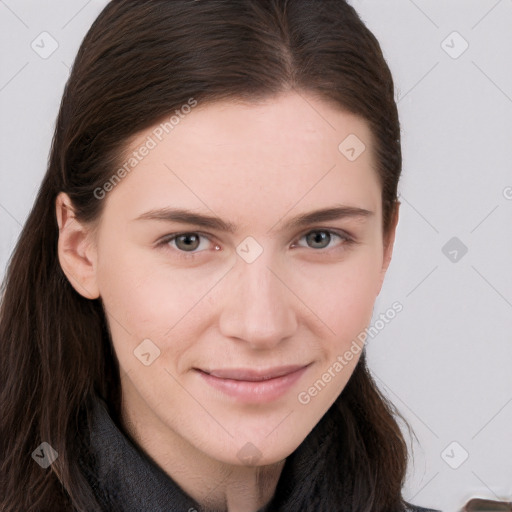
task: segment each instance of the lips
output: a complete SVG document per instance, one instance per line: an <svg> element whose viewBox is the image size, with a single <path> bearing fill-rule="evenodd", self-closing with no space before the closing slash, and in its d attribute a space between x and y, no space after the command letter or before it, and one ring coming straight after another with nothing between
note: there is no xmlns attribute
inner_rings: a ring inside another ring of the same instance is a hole
<svg viewBox="0 0 512 512"><path fill-rule="evenodd" d="M214 377L224 379L229 379L233 380L255 382L264 381L284 376L295 372L303 368L308 365L290 365L286 366L282 366L264 370L246 369L242 368L203 370L199 370Z"/></svg>
<svg viewBox="0 0 512 512"><path fill-rule="evenodd" d="M286 395L299 381L312 363L305 365L293 365L281 366L264 369L236 368L203 370L194 369L204 383L222 395L216 395L233 399L239 402L249 404L261 404L273 402Z"/></svg>

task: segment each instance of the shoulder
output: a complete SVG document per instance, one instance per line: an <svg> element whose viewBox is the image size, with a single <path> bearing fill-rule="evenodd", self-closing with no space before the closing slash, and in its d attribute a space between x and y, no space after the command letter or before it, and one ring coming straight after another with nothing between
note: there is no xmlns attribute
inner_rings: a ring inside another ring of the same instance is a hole
<svg viewBox="0 0 512 512"><path fill-rule="evenodd" d="M406 507L404 512L441 512L441 511L417 506L407 503L405 503Z"/></svg>

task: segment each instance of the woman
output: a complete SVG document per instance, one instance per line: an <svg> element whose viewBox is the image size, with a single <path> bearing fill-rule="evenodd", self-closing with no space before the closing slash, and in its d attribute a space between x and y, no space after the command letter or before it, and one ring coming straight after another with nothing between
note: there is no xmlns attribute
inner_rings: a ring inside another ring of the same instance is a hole
<svg viewBox="0 0 512 512"><path fill-rule="evenodd" d="M46 176L9 265L1 311L0 338L3 350L1 392L2 511L159 511L382 511L425 510L406 503L401 496L408 452L392 405L380 394L366 367L363 339L391 257L398 214L397 187L401 170L400 130L392 79L378 43L349 5L341 0L175 0L113 0L103 10L83 41L64 92Z"/></svg>

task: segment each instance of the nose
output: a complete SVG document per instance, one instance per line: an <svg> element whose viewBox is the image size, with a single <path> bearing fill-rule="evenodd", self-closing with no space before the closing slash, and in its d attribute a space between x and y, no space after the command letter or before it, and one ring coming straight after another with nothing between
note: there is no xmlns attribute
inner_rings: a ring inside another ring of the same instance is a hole
<svg viewBox="0 0 512 512"><path fill-rule="evenodd" d="M294 334L297 327L296 309L298 301L288 286L286 273L276 267L275 261L268 255L269 251L264 251L254 262L248 263L239 258L224 285L223 291L222 310L220 317L220 329L223 336L241 340L256 350L272 349Z"/></svg>

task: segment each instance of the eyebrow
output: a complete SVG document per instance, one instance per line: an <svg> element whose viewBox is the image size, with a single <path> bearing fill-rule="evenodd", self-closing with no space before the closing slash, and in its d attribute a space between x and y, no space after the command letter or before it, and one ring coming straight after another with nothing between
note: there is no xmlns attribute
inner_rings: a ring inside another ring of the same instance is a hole
<svg viewBox="0 0 512 512"><path fill-rule="evenodd" d="M221 231L233 234L237 233L237 226L231 222L225 221L217 217L198 213L187 209L165 207L148 211L140 215L132 220L154 220L183 223ZM349 206L335 206L302 214L288 221L280 230L287 230L298 229L316 223L343 219L344 218L354 218L362 220L372 216L374 212L361 208Z"/></svg>

